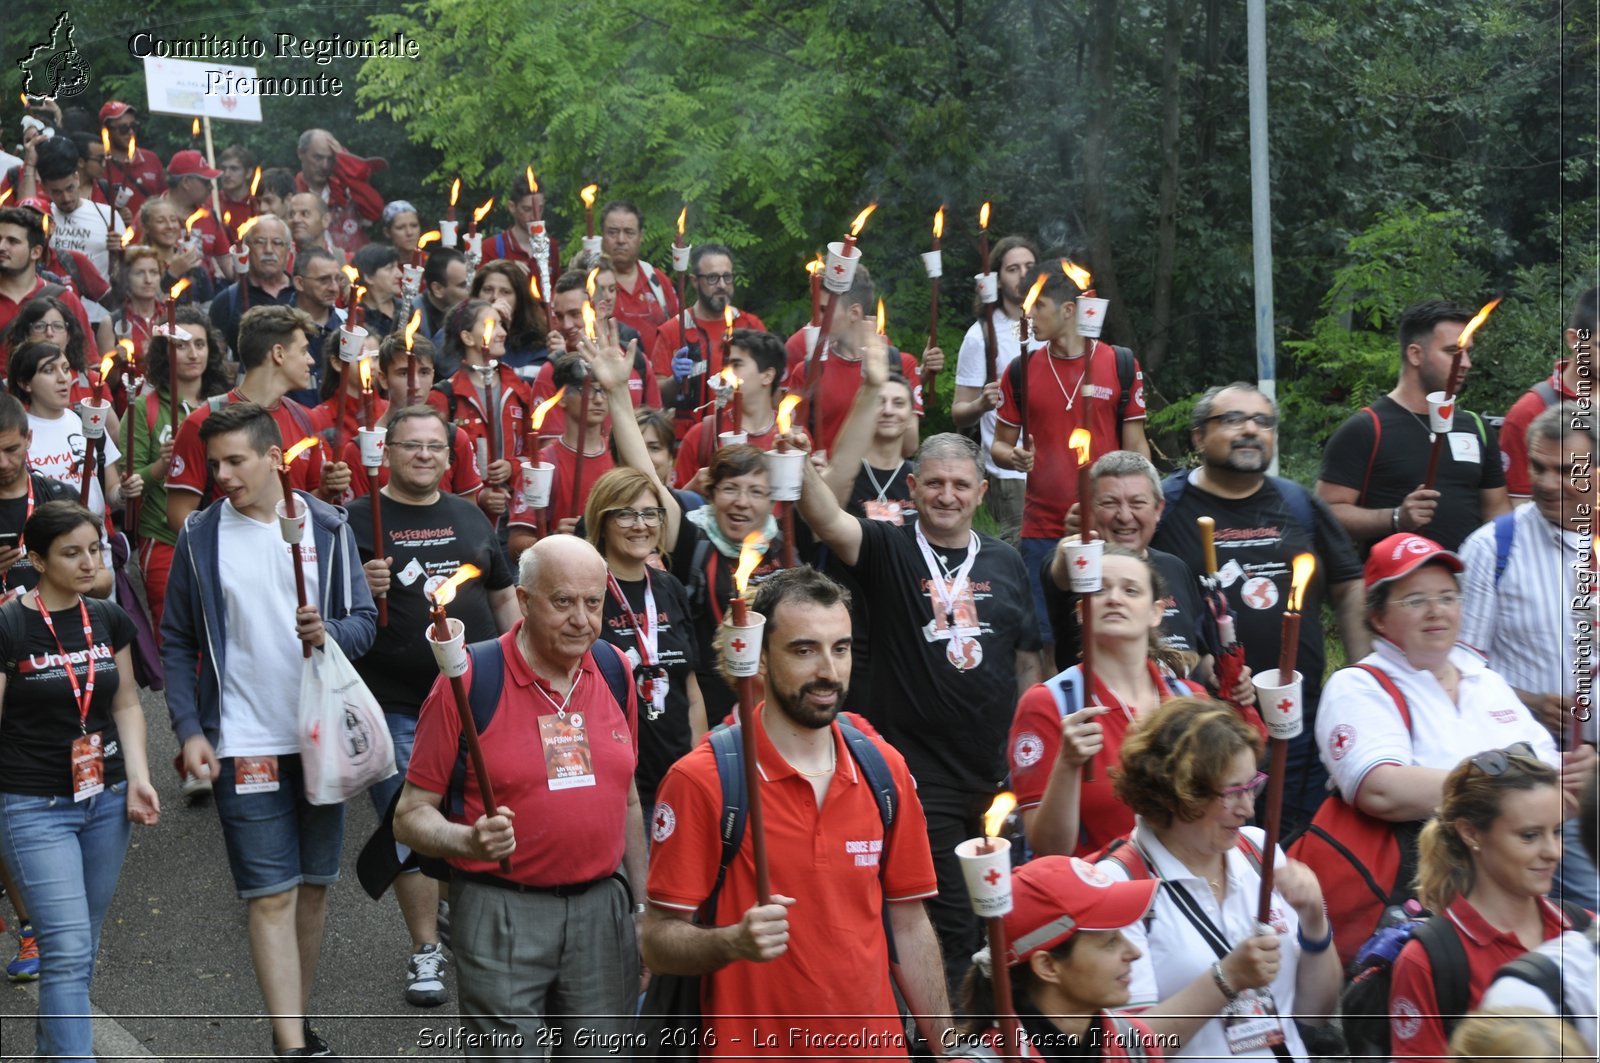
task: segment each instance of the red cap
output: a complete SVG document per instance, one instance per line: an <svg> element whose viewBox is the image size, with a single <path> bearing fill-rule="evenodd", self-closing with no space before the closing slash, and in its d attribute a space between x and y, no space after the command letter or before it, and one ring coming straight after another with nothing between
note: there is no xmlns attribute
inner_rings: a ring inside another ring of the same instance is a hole
<svg viewBox="0 0 1600 1063"><path fill-rule="evenodd" d="M1025 962L1034 953L1055 948L1080 931L1116 931L1139 921L1151 907L1159 881L1154 878L1130 882L1115 879L1077 857L1049 856L1037 858L1014 871L1012 880L1013 908L1003 919L1009 945L1007 963L1009 967Z"/></svg>
<svg viewBox="0 0 1600 1063"><path fill-rule="evenodd" d="M105 103L99 111L99 118L102 124L119 117L134 110L132 106L122 101L112 100Z"/></svg>
<svg viewBox="0 0 1600 1063"><path fill-rule="evenodd" d="M1364 570L1365 589L1369 590L1381 584L1404 578L1423 565L1433 562L1442 564L1454 573L1462 573L1464 566L1459 557L1428 538L1412 533L1396 533L1382 540L1373 546Z"/></svg>
<svg viewBox="0 0 1600 1063"><path fill-rule="evenodd" d="M221 171L208 167L201 152L191 149L186 149L175 153L166 169L169 176L198 176L212 180L220 177Z"/></svg>
<svg viewBox="0 0 1600 1063"><path fill-rule="evenodd" d="M17 206L35 210L44 215L50 215L52 211L52 207L48 200L38 196L34 196L20 201Z"/></svg>

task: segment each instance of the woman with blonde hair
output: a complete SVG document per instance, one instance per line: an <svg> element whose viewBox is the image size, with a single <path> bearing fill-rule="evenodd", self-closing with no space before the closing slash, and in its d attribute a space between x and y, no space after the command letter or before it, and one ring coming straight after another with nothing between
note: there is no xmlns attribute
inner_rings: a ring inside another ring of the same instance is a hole
<svg viewBox="0 0 1600 1063"><path fill-rule="evenodd" d="M1588 1044L1571 1025L1556 1017L1530 1009L1503 1008L1479 1011L1463 1020L1450 1040L1451 1058L1472 1063L1494 1063L1507 1059L1518 1059L1528 1063L1591 1063L1596 1057L1595 1047Z"/></svg>

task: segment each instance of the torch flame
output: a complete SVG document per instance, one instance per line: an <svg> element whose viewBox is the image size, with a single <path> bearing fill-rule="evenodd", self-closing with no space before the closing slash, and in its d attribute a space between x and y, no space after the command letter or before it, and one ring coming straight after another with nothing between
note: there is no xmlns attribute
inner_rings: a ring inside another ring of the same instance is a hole
<svg viewBox="0 0 1600 1063"><path fill-rule="evenodd" d="M404 330L404 339L407 352L412 350L415 336L422 324L422 316L421 309L417 308L413 313L409 322Z"/></svg>
<svg viewBox="0 0 1600 1063"><path fill-rule="evenodd" d="M99 374L103 381L110 373L115 364L116 358L115 350L107 353L100 364Z"/></svg>
<svg viewBox="0 0 1600 1063"><path fill-rule="evenodd" d="M354 291L353 302L357 304L362 302L367 292L367 287L362 285L356 285Z"/></svg>
<svg viewBox="0 0 1600 1063"><path fill-rule="evenodd" d="M206 217L210 215L209 210L203 207L197 209L184 220L185 232L191 232L194 224Z"/></svg>
<svg viewBox="0 0 1600 1063"><path fill-rule="evenodd" d="M1041 274L1030 288L1024 300L1022 307L1024 314L1030 314L1045 285L1047 274Z"/></svg>
<svg viewBox="0 0 1600 1063"><path fill-rule="evenodd" d="M452 184L449 201L449 205L452 207L456 206L459 196L461 184L461 180L458 175L454 180Z"/></svg>
<svg viewBox="0 0 1600 1063"><path fill-rule="evenodd" d="M734 576L734 581L739 594L744 595L750 576L761 563L763 555L759 547L765 543L765 537L758 531L752 531L743 540L738 563Z"/></svg>
<svg viewBox="0 0 1600 1063"><path fill-rule="evenodd" d="M530 163L526 168L526 179L528 188L530 193L535 194L539 193L539 185L535 177L533 168Z"/></svg>
<svg viewBox="0 0 1600 1063"><path fill-rule="evenodd" d="M181 296L183 292L187 290L191 283L190 279L186 277L177 281L171 288L169 292L169 298L174 301Z"/></svg>
<svg viewBox="0 0 1600 1063"><path fill-rule="evenodd" d="M1081 291L1088 291L1092 283L1092 277L1089 271L1073 263L1069 259L1062 258L1060 264L1063 272Z"/></svg>
<svg viewBox="0 0 1600 1063"><path fill-rule="evenodd" d="M1461 333L1456 342L1456 346L1465 347L1475 332L1487 319L1492 312L1501 302L1504 297L1497 297L1480 309L1468 323Z"/></svg>
<svg viewBox="0 0 1600 1063"><path fill-rule="evenodd" d="M982 204L979 215L979 220L980 228L984 230L988 228L991 209L991 203L986 201Z"/></svg>
<svg viewBox="0 0 1600 1063"><path fill-rule="evenodd" d="M356 283L359 279L359 271L352 265L347 264L340 267L342 271L351 284Z"/></svg>
<svg viewBox="0 0 1600 1063"><path fill-rule="evenodd" d="M483 337L484 346L486 350L491 346L496 325L498 321L497 317L490 317L484 322Z"/></svg>
<svg viewBox="0 0 1600 1063"><path fill-rule="evenodd" d="M878 208L875 202L870 204L855 217L850 229L850 235L853 237L859 235L867 219Z"/></svg>
<svg viewBox="0 0 1600 1063"><path fill-rule="evenodd" d="M1069 440L1069 448L1075 451L1077 455L1077 461L1080 467L1088 463L1090 457L1091 441L1091 434L1087 429L1077 428L1070 433Z"/></svg>
<svg viewBox="0 0 1600 1063"><path fill-rule="evenodd" d="M371 358L361 358L359 362L360 380L362 392L372 391L371 368Z"/></svg>
<svg viewBox="0 0 1600 1063"><path fill-rule="evenodd" d="M599 188L598 184L591 184L584 187L580 192L580 197L587 208L592 208L594 204Z"/></svg>
<svg viewBox="0 0 1600 1063"><path fill-rule="evenodd" d="M1289 612L1299 612L1306 588L1315 570L1316 558L1311 552L1296 555L1292 567L1291 588L1286 608Z"/></svg>
<svg viewBox="0 0 1600 1063"><path fill-rule="evenodd" d="M130 133L127 153L127 157L130 162L134 161L137 157L136 134Z"/></svg>
<svg viewBox="0 0 1600 1063"><path fill-rule="evenodd" d="M135 346L133 341L128 338L123 338L118 340L117 346L125 351L126 357L130 364L133 363Z"/></svg>
<svg viewBox="0 0 1600 1063"><path fill-rule="evenodd" d="M986 837L996 837L1004 824L1005 820L1016 806L1017 800L1013 793L1008 791L998 794L984 815L984 829Z"/></svg>
<svg viewBox="0 0 1600 1063"><path fill-rule="evenodd" d="M454 598L458 587L468 581L481 576L481 570L472 564L463 564L431 594L434 604L441 607L449 604Z"/></svg>
<svg viewBox="0 0 1600 1063"><path fill-rule="evenodd" d="M724 314L725 325L727 329L732 329L734 324L735 316L734 308L730 304L725 307Z"/></svg>
<svg viewBox="0 0 1600 1063"><path fill-rule="evenodd" d="M0 192L0 205L4 205L12 196L14 189L9 187Z"/></svg>
<svg viewBox="0 0 1600 1063"><path fill-rule="evenodd" d="M543 301L538 281L538 275L535 271L530 277L529 282L530 295L533 300L541 302Z"/></svg>
<svg viewBox="0 0 1600 1063"><path fill-rule="evenodd" d="M886 335L886 317L884 301L880 297L877 307L876 318L877 334L881 336Z"/></svg>
<svg viewBox="0 0 1600 1063"><path fill-rule="evenodd" d="M131 244L134 236L134 230L130 228L125 228L120 239L121 247L125 249Z"/></svg>
<svg viewBox="0 0 1600 1063"><path fill-rule="evenodd" d="M677 231L680 243L685 233L687 208L685 205L680 212L677 221Z"/></svg>
<svg viewBox="0 0 1600 1063"><path fill-rule="evenodd" d="M588 339L593 340L597 338L596 326L597 320L592 303L586 300L583 305L582 310L584 333Z"/></svg>
<svg viewBox="0 0 1600 1063"><path fill-rule="evenodd" d="M50 234L52 223L51 215L47 213L43 215L41 221L43 233L47 236Z"/></svg>
<svg viewBox="0 0 1600 1063"><path fill-rule="evenodd" d="M231 224L231 210L225 210L223 213L223 221L225 226Z"/></svg>
<svg viewBox="0 0 1600 1063"><path fill-rule="evenodd" d="M109 128L102 126L102 143L105 154L109 156L111 149Z"/></svg>
<svg viewBox="0 0 1600 1063"><path fill-rule="evenodd" d="M815 274L825 267L820 255L815 259L807 262L805 268L808 274Z"/></svg>
<svg viewBox="0 0 1600 1063"><path fill-rule="evenodd" d="M242 244L249 231L257 225L260 220L260 216L253 216L242 223L238 229L238 239Z"/></svg>
<svg viewBox="0 0 1600 1063"><path fill-rule="evenodd" d="M439 230L432 230L423 234L419 237L417 245L419 249L426 247L429 243L440 240L443 236Z"/></svg>
<svg viewBox="0 0 1600 1063"><path fill-rule="evenodd" d="M288 467L302 454L317 444L318 440L315 436L308 436L299 441L283 453L282 463L284 467Z"/></svg>
<svg viewBox="0 0 1600 1063"><path fill-rule="evenodd" d="M737 391L740 383L739 378L731 367L725 367L717 374L718 378L726 385Z"/></svg>
<svg viewBox="0 0 1600 1063"><path fill-rule="evenodd" d="M586 280L586 289L588 296L592 299L596 293L597 279L600 270L597 265L589 271Z"/></svg>
<svg viewBox="0 0 1600 1063"><path fill-rule="evenodd" d="M534 407L531 416L531 428L533 433L537 434L542 426L550 410L560 403L564 395L567 386L563 385L551 397Z"/></svg>
<svg viewBox="0 0 1600 1063"><path fill-rule="evenodd" d="M942 204L936 213L933 225L933 236L935 240L941 239L944 227L944 208Z"/></svg>
<svg viewBox="0 0 1600 1063"><path fill-rule="evenodd" d="M258 165L255 169L250 184L249 194L253 197L256 196L262 176L262 167Z"/></svg>
<svg viewBox="0 0 1600 1063"><path fill-rule="evenodd" d="M802 396L797 394L789 394L780 402L777 412L777 428L780 435L786 435L790 430L793 411L802 400Z"/></svg>
<svg viewBox="0 0 1600 1063"><path fill-rule="evenodd" d="M491 196L485 203L474 209L473 216L474 223L481 223L490 211L495 201L495 197Z"/></svg>
<svg viewBox="0 0 1600 1063"><path fill-rule="evenodd" d="M191 129L191 135L194 137L199 137L201 130L201 124L200 119L197 117L193 119Z"/></svg>

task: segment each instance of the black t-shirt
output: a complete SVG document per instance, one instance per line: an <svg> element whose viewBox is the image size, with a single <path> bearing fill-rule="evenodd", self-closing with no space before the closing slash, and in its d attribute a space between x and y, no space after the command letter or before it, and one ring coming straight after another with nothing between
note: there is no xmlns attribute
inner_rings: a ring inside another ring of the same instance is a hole
<svg viewBox="0 0 1600 1063"><path fill-rule="evenodd" d="M26 493L18 497L0 500L0 533L17 536L16 543L24 547L22 555L0 579L0 585L7 591L25 592L36 586L39 578L28 557L21 535L26 520L30 513L28 497ZM76 500L79 492L53 479L30 472L30 478L33 489L33 508L53 500Z"/></svg>
<svg viewBox="0 0 1600 1063"><path fill-rule="evenodd" d="M1313 709L1319 697L1325 662L1322 610L1330 585L1361 579L1362 570L1349 537L1324 503L1308 494L1317 525L1313 531L1302 527L1272 481L1264 480L1259 490L1243 499L1225 499L1189 483L1178 502L1167 506L1151 545L1179 556L1193 571L1203 570L1203 553L1196 518L1207 514L1215 519L1214 539L1219 567L1219 581L1236 617L1236 637L1245 649L1246 661L1254 673L1277 667L1282 618L1290 588L1293 557L1308 550L1317 557L1317 567L1304 597L1296 664L1303 676L1308 732Z"/></svg>
<svg viewBox="0 0 1600 1063"><path fill-rule="evenodd" d="M880 469L863 462L855 480L846 510L853 516L895 522L894 515L898 514L902 524L913 518L916 512L908 480L911 469L910 461L903 461L896 469Z"/></svg>
<svg viewBox="0 0 1600 1063"><path fill-rule="evenodd" d="M1365 493L1356 504L1369 509L1392 509L1425 481L1433 437L1426 427L1426 416L1412 413L1386 395L1365 409L1353 413L1335 432L1325 448L1319 479ZM1496 430L1480 417L1458 408L1438 465L1434 486L1440 493L1434 519L1418 531L1453 552L1484 521L1480 492L1507 485ZM1363 556L1372 544L1363 543L1360 552Z"/></svg>
<svg viewBox="0 0 1600 1063"><path fill-rule="evenodd" d="M713 641L718 626L722 623L730 601L735 595L734 574L739 562L721 555L697 526L685 519L670 558L670 570L686 588L694 623L697 673L710 727L720 723L736 704L736 691L721 675ZM782 536L774 536L760 564L751 575L750 586L758 585L781 568L783 549Z"/></svg>
<svg viewBox="0 0 1600 1063"><path fill-rule="evenodd" d="M639 701L639 752L635 777L642 805L648 812L660 781L674 762L691 750L687 681L696 668L698 657L687 592L674 575L658 570L647 573L657 612L652 626L657 632L656 654L651 664L665 669L666 698L659 710L641 687ZM603 614L602 638L622 651L633 664L636 683L647 678L641 666L640 642L629 616L608 589ZM635 616L644 615L646 582L618 580L618 584Z"/></svg>
<svg viewBox="0 0 1600 1063"><path fill-rule="evenodd" d="M852 516L883 521L892 525L901 525L915 521L917 515L909 487L910 461L903 461L896 469L880 469L863 462L845 508ZM870 710L870 689L867 681L870 665L870 603L865 589L850 568L846 566L830 551L822 550L822 569L851 593L853 680L847 693L845 706L849 710L865 716ZM809 528L801 522L796 526L809 534Z"/></svg>
<svg viewBox="0 0 1600 1063"><path fill-rule="evenodd" d="M1018 552L998 539L979 534L979 553L968 576L979 633L966 647L960 668L948 657L949 640L942 629L944 608L935 609L928 568L916 541L914 524L899 528L881 521L859 520L863 539L854 572L871 602L871 699L866 716L903 755L918 783L971 792L991 792L1006 773L1005 743L1017 700L1015 662L1018 651L1037 651L1042 644L1024 564ZM934 547L934 552L952 572L964 562L968 550Z"/></svg>
<svg viewBox="0 0 1600 1063"><path fill-rule="evenodd" d="M1180 558L1160 550L1148 549L1149 558L1164 580L1170 593L1164 602L1164 617L1161 630L1161 641L1165 646L1179 651L1199 655L1214 652L1214 647L1202 646L1201 621L1204 607L1195 576ZM1076 606L1079 596L1069 590L1060 590L1050 573L1054 553L1045 556L1041 564L1040 577L1048 618L1055 633L1055 665L1063 670L1078 663L1081 653L1080 631Z"/></svg>
<svg viewBox="0 0 1600 1063"><path fill-rule="evenodd" d="M484 574L459 586L454 600L445 608L448 616L462 620L467 643L495 638L499 634L488 593L512 586L515 580L486 516L470 499L443 492L437 501L427 506L410 505L380 495L386 557L392 558L387 627L379 627L372 648L353 663L384 711L415 717L439 672L425 636L430 602L424 591L437 587L463 563L475 564ZM374 558L371 518L372 494L353 499L346 507L362 563Z"/></svg>
<svg viewBox="0 0 1600 1063"><path fill-rule="evenodd" d="M0 660L5 666L6 686L0 716L0 792L45 796L72 795L71 745L84 734L101 734L106 787L126 780L118 732L110 709L121 681L114 654L132 643L135 633L133 622L119 606L107 601L86 599L94 640L92 651L87 654L81 612L76 608L51 613L59 645L39 613L16 599L0 607ZM81 690L86 689L91 652L94 665L94 689L87 718L82 724L66 671L69 660Z"/></svg>

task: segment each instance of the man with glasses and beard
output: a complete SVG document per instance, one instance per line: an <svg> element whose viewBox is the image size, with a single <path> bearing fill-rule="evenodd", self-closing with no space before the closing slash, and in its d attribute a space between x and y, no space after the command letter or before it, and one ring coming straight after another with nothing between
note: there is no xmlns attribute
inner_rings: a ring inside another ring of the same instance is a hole
<svg viewBox="0 0 1600 1063"><path fill-rule="evenodd" d="M759 671L769 700L753 707L766 847L774 881L795 895L756 896L749 826L721 885L714 926L690 922L717 883L722 793L715 750L705 741L674 765L663 782L649 827L653 842L641 951L653 972L703 975L704 1057L747 1055L749 1040L794 1058L906 1058L906 1043L889 977L893 945L895 979L912 1015L930 1018L923 1035L941 1039L949 1023L938 942L921 901L934 895L936 882L916 788L902 756L881 737L867 739L886 765L899 798L892 826L886 832L875 795L837 718L851 677L851 623L848 592L808 566L777 573L759 586L752 610L766 617Z"/></svg>
<svg viewBox="0 0 1600 1063"><path fill-rule="evenodd" d="M723 335L728 329L726 314L733 297L736 279L731 249L719 243L696 244L692 252L690 274L696 296L691 308L658 327L651 357L665 406L676 409L675 431L681 441L691 425L701 420L707 411L698 409L712 398L710 383L722 370ZM766 326L753 314L735 307L731 328L766 331ZM618 306L621 310L623 289L619 273Z"/></svg>
<svg viewBox="0 0 1600 1063"><path fill-rule="evenodd" d="M1236 619L1238 640L1245 647L1246 661L1254 674L1277 667L1281 638L1281 620L1289 596L1293 559L1306 551L1316 556L1316 569L1304 595L1296 668L1303 676L1305 731L1290 742L1284 810L1285 833L1308 821L1325 795L1327 777L1315 750L1314 724L1325 664L1322 604L1331 599L1347 660L1359 660L1371 651L1370 637L1363 620L1362 568L1349 537L1326 506L1297 483L1267 474L1274 455L1278 416L1274 403L1251 383L1238 382L1208 389L1194 405L1190 438L1202 462L1197 469L1176 472L1162 484L1167 505L1150 546L1178 556L1193 572L1207 571L1197 517L1214 517L1219 581Z"/></svg>

